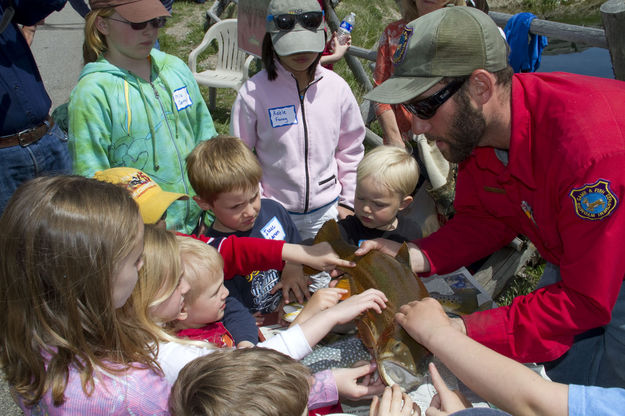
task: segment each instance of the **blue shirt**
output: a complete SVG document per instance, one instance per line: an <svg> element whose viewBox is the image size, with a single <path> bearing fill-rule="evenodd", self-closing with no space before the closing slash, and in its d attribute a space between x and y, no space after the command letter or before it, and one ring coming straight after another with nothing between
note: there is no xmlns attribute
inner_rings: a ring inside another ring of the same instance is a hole
<svg viewBox="0 0 625 416"><path fill-rule="evenodd" d="M12 21L0 35L0 109L0 136L6 136L41 124L48 114L51 106L51 101L46 91L30 48L18 28L18 23L29 26L35 24L53 12L61 10L65 4L67 0L13 0L15 15ZM0 20L9 6L9 0L0 0Z"/></svg>
<svg viewBox="0 0 625 416"><path fill-rule="evenodd" d="M254 272L247 276L238 275L225 282L231 296L238 298L242 304L249 308L251 312L260 312L265 315L276 310L282 298L282 292L270 293L273 288L280 280L280 273L276 270L263 270ZM302 241L299 233L288 213L281 204L270 199L261 199L261 207L253 227L247 231L238 231L231 233L226 233L215 230L212 226L206 231L205 236L217 238L226 238L231 235L235 235L239 237L251 237L278 240L283 240L288 243L298 244Z"/></svg>
<svg viewBox="0 0 625 416"><path fill-rule="evenodd" d="M625 389L619 388L605 388L593 386L585 386L570 384L569 389L568 402L569 416L595 415L596 416L618 416L623 415L625 407Z"/></svg>

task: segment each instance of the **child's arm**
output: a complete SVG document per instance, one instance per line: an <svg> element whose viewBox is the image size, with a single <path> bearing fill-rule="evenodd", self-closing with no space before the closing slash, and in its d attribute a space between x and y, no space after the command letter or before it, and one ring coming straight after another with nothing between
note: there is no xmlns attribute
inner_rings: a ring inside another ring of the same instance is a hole
<svg viewBox="0 0 625 416"><path fill-rule="evenodd" d="M216 238L199 235L188 235L180 233L175 233L178 235L192 237L213 246L221 255L224 260L224 279L228 280L237 275L246 275L256 270L266 270L273 269L282 270L284 266L282 258L282 253L285 242L280 240L269 240L260 238L246 237L239 237L232 235L225 238Z"/></svg>
<svg viewBox="0 0 625 416"><path fill-rule="evenodd" d="M352 400L358 400L371 397L381 393L384 389L384 385L379 377L374 381L372 375L375 371L377 367L374 363L369 363L362 366L351 368L337 368L330 370L325 370L314 374L310 391L308 405L309 410L338 403L339 396ZM379 416L401 416L395 414L379 413Z"/></svg>
<svg viewBox="0 0 625 416"><path fill-rule="evenodd" d="M293 326L261 343L256 346L272 349L281 352L297 360L301 359L312 351L312 347L318 343L335 325L342 323L349 322L361 313L369 309L375 309L379 314L384 307L387 299L383 293L375 289L369 289L361 294L352 296L339 304L318 313L302 324Z"/></svg>
<svg viewBox="0 0 625 416"><path fill-rule="evenodd" d="M345 289L335 288L322 288L315 292L293 321L290 326L298 324L302 324L313 316L320 312L336 305L340 300L342 295L349 291Z"/></svg>
<svg viewBox="0 0 625 416"><path fill-rule="evenodd" d="M451 322L438 302L430 297L420 301L415 301L401 307L395 319L411 336L434 354L464 383L478 395L502 409L514 415L532 415L536 414L566 416L568 411L568 385L550 382L544 379L526 367L474 341L453 327Z"/></svg>
<svg viewBox="0 0 625 416"><path fill-rule="evenodd" d="M237 346L239 346L243 342L247 342L250 344L243 344L247 346L252 346L258 343L258 328L255 319L249 311L237 298L231 295L226 298L226 304L222 322L225 327L231 334Z"/></svg>
<svg viewBox="0 0 625 416"><path fill-rule="evenodd" d="M330 271L337 267L355 267L355 263L341 259L335 252L327 241L310 246L297 244L293 244L285 243L282 252L282 258L286 261L306 265L316 270L325 271Z"/></svg>
<svg viewBox="0 0 625 416"><path fill-rule="evenodd" d="M224 259L224 279L230 279L236 275L245 275L257 270L267 270L271 269L282 270L285 262L289 262L306 265L317 270L331 270L337 267L354 267L355 263L340 259L327 242L308 246L286 243L281 240L270 240L259 238L230 236L221 240L203 236L191 235L191 237L210 244L217 249ZM176 235L189 236L181 233Z"/></svg>
<svg viewBox="0 0 625 416"><path fill-rule="evenodd" d="M306 339L311 347L315 346L321 339L326 336L333 327L339 324L347 323L369 309L374 309L377 313L381 313L386 306L387 298L384 293L376 289L368 289L360 294L354 295L347 299L330 308L323 310L311 317L300 325Z"/></svg>

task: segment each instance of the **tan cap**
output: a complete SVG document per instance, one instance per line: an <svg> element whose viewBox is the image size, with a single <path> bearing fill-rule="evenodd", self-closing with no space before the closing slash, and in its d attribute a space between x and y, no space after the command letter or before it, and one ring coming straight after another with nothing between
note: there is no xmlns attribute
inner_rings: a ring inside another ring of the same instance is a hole
<svg viewBox="0 0 625 416"><path fill-rule="evenodd" d="M99 9L113 7L120 16L132 23L139 23L148 21L160 17L166 17L171 15L163 5L160 0L90 0L89 2L91 9Z"/></svg>
<svg viewBox="0 0 625 416"><path fill-rule="evenodd" d="M508 49L506 41L493 20L486 14L475 8L455 6L440 9L427 14L408 24L401 36L399 45L393 57L394 69L392 76L365 96L368 100L392 104L397 104L409 101L429 89L445 77L459 77L469 75L476 69L484 69L494 73L508 66Z"/></svg>
<svg viewBox="0 0 625 416"><path fill-rule="evenodd" d="M325 47L325 26L323 21L316 30L306 29L298 22L294 25L293 29L287 31L281 30L276 26L275 20L270 17L286 14L298 14L306 12L321 12L322 10L317 0L272 0L269 4L267 11L266 31L270 33L275 52L280 56L286 56L297 53L310 52L314 52L321 53Z"/></svg>

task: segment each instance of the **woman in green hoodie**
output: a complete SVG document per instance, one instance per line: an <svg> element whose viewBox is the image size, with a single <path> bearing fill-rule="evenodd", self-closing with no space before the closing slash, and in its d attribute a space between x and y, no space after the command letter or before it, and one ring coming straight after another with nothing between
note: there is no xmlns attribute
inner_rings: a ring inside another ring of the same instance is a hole
<svg viewBox="0 0 625 416"><path fill-rule="evenodd" d="M83 53L86 64L70 97L69 110L69 125L70 147L73 156L75 173L86 176L93 176L95 172L114 167L134 167L145 172L167 191L193 195L185 170L185 158L198 142L209 139L216 135L213 121L192 74L184 62L176 57L153 49L159 28L163 27L168 13L159 0L90 0L91 11L86 20ZM201 211L191 198L184 201L176 201L168 210L168 224L176 230L188 233L192 231Z"/></svg>

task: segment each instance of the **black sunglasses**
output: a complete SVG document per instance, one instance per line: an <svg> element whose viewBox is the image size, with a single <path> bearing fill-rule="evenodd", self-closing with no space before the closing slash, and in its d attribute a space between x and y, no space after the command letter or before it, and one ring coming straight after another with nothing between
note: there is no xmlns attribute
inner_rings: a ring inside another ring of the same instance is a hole
<svg viewBox="0 0 625 416"><path fill-rule="evenodd" d="M468 78L457 80L451 82L441 89L429 97L417 101L405 103L402 104L409 112L421 119L427 120L433 117L440 106L445 103L448 99L456 93Z"/></svg>
<svg viewBox="0 0 625 416"><path fill-rule="evenodd" d="M288 31L293 29L296 22L300 23L303 28L310 30L315 30L320 26L323 21L324 15L324 11L311 11L298 14L290 14L268 15L266 20L269 22L273 20L277 28L284 31Z"/></svg>
<svg viewBox="0 0 625 416"><path fill-rule="evenodd" d="M155 28L159 29L164 27L166 23L166 17L159 17L152 19L148 21L137 23L124 20L116 19L108 16L108 19L124 23L129 24L133 30L142 30L146 28L149 23Z"/></svg>

